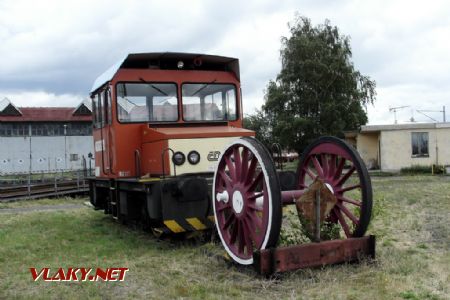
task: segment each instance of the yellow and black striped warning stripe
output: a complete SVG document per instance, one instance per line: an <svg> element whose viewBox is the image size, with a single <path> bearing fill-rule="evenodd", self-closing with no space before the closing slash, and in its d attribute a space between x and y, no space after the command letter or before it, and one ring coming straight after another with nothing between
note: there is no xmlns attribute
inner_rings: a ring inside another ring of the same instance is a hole
<svg viewBox="0 0 450 300"><path fill-rule="evenodd" d="M169 232L178 233L194 231L199 231L215 227L214 226L214 216L209 216L206 218L197 218L195 217L183 219L166 220L162 223L171 231Z"/></svg>

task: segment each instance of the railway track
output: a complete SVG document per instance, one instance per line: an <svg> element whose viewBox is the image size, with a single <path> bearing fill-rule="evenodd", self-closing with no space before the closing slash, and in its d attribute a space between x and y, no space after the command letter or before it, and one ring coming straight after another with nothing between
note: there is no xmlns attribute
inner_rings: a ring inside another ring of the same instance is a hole
<svg viewBox="0 0 450 300"><path fill-rule="evenodd" d="M89 190L89 186L87 180L81 179L76 179L74 180L68 180L51 182L43 183L36 183L28 185L18 185L0 186L0 202L7 202L20 200L27 199L34 199L48 197L56 197L73 194L84 193Z"/></svg>

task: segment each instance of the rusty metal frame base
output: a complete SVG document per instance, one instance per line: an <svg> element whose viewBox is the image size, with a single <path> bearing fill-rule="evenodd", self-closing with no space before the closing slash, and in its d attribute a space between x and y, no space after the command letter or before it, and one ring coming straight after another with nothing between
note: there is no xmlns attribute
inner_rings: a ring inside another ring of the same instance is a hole
<svg viewBox="0 0 450 300"><path fill-rule="evenodd" d="M375 236L371 235L359 238L352 238L341 240L333 240L315 243L284 247L261 250L254 253L254 266L259 274L268 275L305 268L316 267L333 264L358 261L364 257L375 258Z"/></svg>

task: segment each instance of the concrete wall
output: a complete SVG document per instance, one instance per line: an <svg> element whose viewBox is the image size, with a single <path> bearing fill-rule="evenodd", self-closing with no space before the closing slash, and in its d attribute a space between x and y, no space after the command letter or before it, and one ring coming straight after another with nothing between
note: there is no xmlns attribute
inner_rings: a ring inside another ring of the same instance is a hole
<svg viewBox="0 0 450 300"><path fill-rule="evenodd" d="M31 172L50 172L62 170L76 170L82 168L82 157L84 156L89 167L88 156L89 153L94 153L92 136L52 136L50 137L36 136L30 137L0 137L0 174L17 173L28 173L30 170L30 161L31 163ZM78 154L78 160L71 160L71 154ZM31 162L30 160L30 151L31 152Z"/></svg>
<svg viewBox="0 0 450 300"><path fill-rule="evenodd" d="M357 149L360 155L367 167L367 168L371 169L375 168L379 168L379 133L361 133L357 135L356 145Z"/></svg>
<svg viewBox="0 0 450 300"><path fill-rule="evenodd" d="M403 167L409 167L413 165L422 165L429 166L433 164L450 165L450 128L437 128L435 129L398 130L386 131L381 131L380 138L380 142L381 170L386 171L393 171L401 169ZM428 132L429 140L428 147L429 157L412 157L411 132Z"/></svg>
<svg viewBox="0 0 450 300"><path fill-rule="evenodd" d="M437 158L438 164L450 166L450 128L439 128L441 129L436 129L436 135L438 143L438 149L437 154L438 152Z"/></svg>

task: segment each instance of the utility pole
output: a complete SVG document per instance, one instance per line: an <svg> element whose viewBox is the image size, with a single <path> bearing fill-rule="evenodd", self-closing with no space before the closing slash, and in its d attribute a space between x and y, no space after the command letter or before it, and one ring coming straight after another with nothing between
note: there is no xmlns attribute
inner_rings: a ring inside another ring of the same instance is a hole
<svg viewBox="0 0 450 300"><path fill-rule="evenodd" d="M397 124L397 114L396 116L397 110L398 110L409 107L410 106L401 106L399 107L393 107L391 108L390 106L389 111L391 112L393 111L394 112L394 116L395 124Z"/></svg>
<svg viewBox="0 0 450 300"><path fill-rule="evenodd" d="M443 112L442 110L443 114L443 121L445 124L446 121L446 117L445 106L443 106Z"/></svg>

